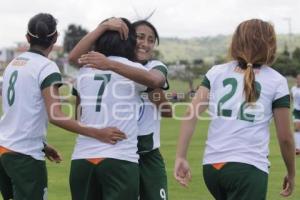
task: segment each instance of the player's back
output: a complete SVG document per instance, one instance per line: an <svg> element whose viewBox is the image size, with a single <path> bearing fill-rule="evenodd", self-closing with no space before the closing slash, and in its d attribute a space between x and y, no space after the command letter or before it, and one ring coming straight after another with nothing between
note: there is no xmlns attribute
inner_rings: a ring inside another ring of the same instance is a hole
<svg viewBox="0 0 300 200"><path fill-rule="evenodd" d="M209 109L212 119L209 129L208 139L206 145L204 163L208 163L218 161L222 162L227 161L246 162L250 162L265 171L267 170L268 161L267 158L268 154L269 132L269 123L273 115L272 111L277 104L284 104L288 105L288 89L286 79L270 67L264 65L257 69L254 68L256 89L259 95L256 103L248 104L245 102L244 91L244 75L242 71L238 66L237 62L231 62L223 65L214 66L207 74L206 77L209 81L210 85L210 92Z"/></svg>
<svg viewBox="0 0 300 200"><path fill-rule="evenodd" d="M82 110L80 119L83 124L100 128L109 127L116 127L126 134L127 139L121 141L114 145L103 143L89 137L79 136L77 140L77 144L73 155L73 159L96 157L107 157L135 162L137 162L138 157L136 153L137 149L137 139L138 129L137 122L140 103L139 94L147 88L111 71L103 71L85 67L80 70L80 72L75 87L80 97L80 103ZM130 61L124 58L112 56L108 58L142 69L144 69L142 65Z"/></svg>
<svg viewBox="0 0 300 200"><path fill-rule="evenodd" d="M3 110L3 115L0 122L0 144L12 150L26 154L32 155L38 159L43 159L43 155L41 151L45 137L48 120L43 98L41 92L53 78L57 80L61 78L57 65L53 62L44 56L36 53L26 52L14 59L7 67L3 76L2 104Z"/></svg>

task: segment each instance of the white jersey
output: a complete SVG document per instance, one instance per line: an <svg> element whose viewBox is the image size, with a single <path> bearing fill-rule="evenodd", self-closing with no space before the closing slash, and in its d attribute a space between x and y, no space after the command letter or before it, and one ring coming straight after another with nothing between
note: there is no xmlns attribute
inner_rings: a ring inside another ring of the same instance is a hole
<svg viewBox="0 0 300 200"><path fill-rule="evenodd" d="M116 127L126 134L127 139L121 141L114 145L101 142L93 138L80 135L77 140L73 154L72 159L106 158L112 158L138 163L137 146L138 127L137 123L140 104L140 93L146 90L146 87L136 83L118 74L111 71L103 71L84 67L80 69L78 77L74 86L80 98L80 103L82 110L80 120L83 124L99 128L112 127ZM107 58L145 70L143 66L137 63L132 62L124 58L112 56Z"/></svg>
<svg viewBox="0 0 300 200"><path fill-rule="evenodd" d="M5 70L3 77L2 104L3 110L3 115L0 122L0 145L13 151L32 156L34 158L38 160L44 160L44 154L42 151L45 139L48 120L47 114L42 95L42 90L57 81L61 81L61 76L58 67L54 62L43 56L36 53L26 52L14 59Z"/></svg>
<svg viewBox="0 0 300 200"><path fill-rule="evenodd" d="M256 87L259 92L259 98L255 104L249 106L245 105L245 98L243 94L244 82L244 75L239 68L235 66L239 65L234 61L226 64L214 66L208 71L202 84L210 89L209 112L212 118L208 132L208 137L205 150L203 164L210 164L224 162L238 162L250 164L255 166L259 169L268 173L269 162L268 157L269 151L268 147L269 143L269 123L272 118L272 109L279 107L289 107L289 91L287 81L283 76L268 66L263 66L259 69L255 70L255 75Z"/></svg>
<svg viewBox="0 0 300 200"><path fill-rule="evenodd" d="M159 110L157 108L149 99L147 94L140 97L143 99L141 99L143 103L141 109L140 118L138 122L139 129L139 153L146 152L156 149L160 147L160 126L161 114ZM168 70L166 66L161 62L156 60L153 60L148 62L145 66L148 70L155 69L161 71L162 73L165 77L167 80L167 74Z"/></svg>
<svg viewBox="0 0 300 200"><path fill-rule="evenodd" d="M294 109L300 111L300 87L294 86L291 88L291 92L293 99L293 103Z"/></svg>

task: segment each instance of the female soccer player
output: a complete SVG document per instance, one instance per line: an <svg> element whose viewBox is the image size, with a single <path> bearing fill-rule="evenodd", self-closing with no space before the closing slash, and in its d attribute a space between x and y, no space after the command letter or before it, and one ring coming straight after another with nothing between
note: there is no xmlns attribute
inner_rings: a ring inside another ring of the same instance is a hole
<svg viewBox="0 0 300 200"><path fill-rule="evenodd" d="M300 74L298 74L296 78L296 85L291 88L291 92L293 101L293 106L294 108L293 113L293 117L295 133L294 138L295 138L296 154L297 155L299 155L300 153Z"/></svg>
<svg viewBox="0 0 300 200"><path fill-rule="evenodd" d="M109 143L114 143L125 138L125 134L115 128L111 128L99 129L81 126L77 121L68 119L63 113L60 106L58 89L61 84L61 76L57 65L52 61L47 58L53 47L58 35L56 27L56 20L52 15L42 13L36 15L29 20L26 38L30 46L29 51L22 54L15 58L7 67L4 72L3 79L3 88L2 92L3 102L3 115L0 122L0 145L1 177L5 177L5 179L1 178L0 182L4 181L13 183L13 199L36 200L47 199L47 175L43 151L48 120L55 125L65 129ZM5 184L0 183L1 191L9 191L1 188ZM4 199L12 198L9 194Z"/></svg>
<svg viewBox="0 0 300 200"><path fill-rule="evenodd" d="M230 51L233 61L212 67L207 73L201 86L186 113L187 119L182 122L177 150L174 175L178 182L184 186L188 184L191 177L189 165L186 159L189 142L194 132L198 116L208 108L212 118L209 128L203 162L203 175L207 187L216 200L234 199L253 200L266 199L269 165L268 157L269 133L269 123L273 116L277 132L277 136L282 154L287 170L287 174L284 178L282 196L288 196L292 194L294 187L295 170L294 143L290 128L289 108L290 104L289 92L286 79L269 66L275 61L276 45L276 39L274 29L270 23L257 19L252 19L243 22L238 26L233 36Z"/></svg>
<svg viewBox="0 0 300 200"><path fill-rule="evenodd" d="M138 199L139 193L139 176L138 165L137 144L138 125L137 121L140 99L140 93L146 90L146 87L132 81L111 71L98 70L86 66L81 68L75 86L77 97L77 101L80 102L81 112L80 121L85 124L91 124L103 126L115 125L127 135L127 139L114 145L105 144L91 138L83 137L78 137L72 158L70 181L72 195L72 199L107 199L111 200L126 199ZM95 50L104 54L111 60L130 65L141 70L146 70L141 64L130 61L134 59L134 50L136 46L136 36L135 31L131 23L122 17L122 21L128 26L128 40L122 40L118 32L108 31L101 35L95 43ZM98 98L90 98L94 96Z"/></svg>
<svg viewBox="0 0 300 200"><path fill-rule="evenodd" d="M150 71L146 73L145 71L111 60L107 59L104 55L94 52L81 56L82 54L87 52L95 42L97 38L107 31L118 31L121 38L126 39L128 34L128 27L119 18L112 18L100 24L97 28L82 39L70 53L69 58L73 63L77 63L78 59L81 55L80 64L88 64L102 70L111 70L134 81L155 89L147 95L150 98L142 98L144 104L142 107L142 114L138 122L139 129L138 144L140 179L140 200L147 200L168 199L167 186L167 179L164 162L159 150L160 144L160 114L164 117L171 117L172 113L171 108L164 95L163 90L156 87L168 88L167 81L167 67L161 62L157 60L152 60L155 43L159 44L159 37L156 29L151 23L145 20L141 20L133 23L137 36L137 45L135 51L135 60L143 64ZM156 106L162 108L157 110Z"/></svg>

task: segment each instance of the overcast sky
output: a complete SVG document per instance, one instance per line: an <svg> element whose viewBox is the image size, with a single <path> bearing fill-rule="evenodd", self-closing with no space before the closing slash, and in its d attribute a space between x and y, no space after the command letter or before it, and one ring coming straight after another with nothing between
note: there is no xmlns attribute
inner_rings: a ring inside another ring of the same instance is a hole
<svg viewBox="0 0 300 200"><path fill-rule="evenodd" d="M239 23L244 20L252 18L259 18L273 22L277 33L289 33L288 19L291 19L292 33L300 33L300 0L56 0L0 0L0 47L7 46L12 46L17 42L24 41L28 20L34 15L40 12L47 12L53 14L58 20L58 29L60 33L59 43L62 43L63 36L68 24L73 23L82 25L85 29L92 30L101 21L106 18L113 16L121 16L133 20L142 19L146 17L155 9L155 14L149 19L157 28L161 37L177 37L182 38L197 37L221 34L231 34Z"/></svg>

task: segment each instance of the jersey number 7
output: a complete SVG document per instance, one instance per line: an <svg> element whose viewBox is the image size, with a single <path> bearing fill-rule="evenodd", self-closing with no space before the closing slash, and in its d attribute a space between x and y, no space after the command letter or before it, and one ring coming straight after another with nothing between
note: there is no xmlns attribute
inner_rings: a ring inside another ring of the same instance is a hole
<svg viewBox="0 0 300 200"><path fill-rule="evenodd" d="M104 92L106 86L109 82L111 79L111 74L95 74L94 79L95 80L102 81L101 85L98 91L96 103L96 112L100 112L101 110L101 106L102 96Z"/></svg>

